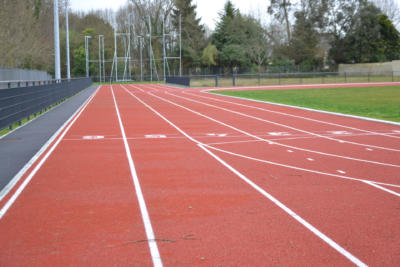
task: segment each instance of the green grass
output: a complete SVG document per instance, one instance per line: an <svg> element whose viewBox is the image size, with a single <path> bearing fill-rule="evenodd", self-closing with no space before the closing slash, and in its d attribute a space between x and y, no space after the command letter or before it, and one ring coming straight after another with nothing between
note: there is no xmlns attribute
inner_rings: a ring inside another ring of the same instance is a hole
<svg viewBox="0 0 400 267"><path fill-rule="evenodd" d="M38 112L34 115L31 115L27 118L25 118L19 122L15 123L12 125L12 129L9 128L11 127L7 127L5 128L0 130L0 137L19 127L23 125L33 119L37 116L40 116L40 112Z"/></svg>
<svg viewBox="0 0 400 267"><path fill-rule="evenodd" d="M327 111L343 113L391 121L400 122L400 86L389 86L385 87L332 88L307 89L285 90L263 90L241 91L219 91L214 93L219 94L253 99L297 106Z"/></svg>

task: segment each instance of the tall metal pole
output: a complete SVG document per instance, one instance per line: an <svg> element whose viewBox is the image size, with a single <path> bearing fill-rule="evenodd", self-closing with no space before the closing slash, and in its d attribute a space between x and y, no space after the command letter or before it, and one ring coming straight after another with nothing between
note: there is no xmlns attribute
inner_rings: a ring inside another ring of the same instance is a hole
<svg viewBox="0 0 400 267"><path fill-rule="evenodd" d="M98 42L99 58L98 57L99 64L99 68L98 66L99 74L99 81L100 83L102 79L101 60L101 35L99 35L98 38Z"/></svg>
<svg viewBox="0 0 400 267"><path fill-rule="evenodd" d="M89 73L88 58L88 39L87 37L89 36L85 36L85 51L86 67L86 77L89 77Z"/></svg>
<svg viewBox="0 0 400 267"><path fill-rule="evenodd" d="M55 62L55 79L60 81L61 77L60 58L60 49L59 30L59 21L58 4L58 0L54 0L53 7L54 5L54 42Z"/></svg>
<svg viewBox="0 0 400 267"><path fill-rule="evenodd" d="M117 27L115 24L114 35L114 55L115 65L115 69L116 81L118 81L118 66L117 62L118 64L117 49L117 40L116 27Z"/></svg>
<svg viewBox="0 0 400 267"><path fill-rule="evenodd" d="M139 37L140 47L140 65L141 77L141 81L143 81L143 59L142 55L143 45L143 37Z"/></svg>
<svg viewBox="0 0 400 267"><path fill-rule="evenodd" d="M102 59L103 63L102 61L103 66L102 64L103 77L104 83L105 81L105 62L104 58L105 60L104 51L104 36L102 36Z"/></svg>
<svg viewBox="0 0 400 267"><path fill-rule="evenodd" d="M71 79L70 68L70 55L69 38L69 4L67 0L66 3L66 48L67 72L67 79L69 80Z"/></svg>
<svg viewBox="0 0 400 267"><path fill-rule="evenodd" d="M182 36L181 21L181 14L179 17L179 30L180 46L180 68L179 66L180 72L180 76L182 76Z"/></svg>
<svg viewBox="0 0 400 267"><path fill-rule="evenodd" d="M166 80L166 58L165 41L165 19L163 15L162 17L163 21L162 24L163 30L162 28L163 32L163 69L164 79L164 83Z"/></svg>
<svg viewBox="0 0 400 267"><path fill-rule="evenodd" d="M152 81L152 58L151 60L152 52L152 34L151 23L151 19L149 15L149 44L150 42L149 49L149 55L150 71L150 81Z"/></svg>
<svg viewBox="0 0 400 267"><path fill-rule="evenodd" d="M89 77L89 52L88 45L89 47L89 42L88 40L92 37L90 36L85 36L85 45L86 61L86 77Z"/></svg>

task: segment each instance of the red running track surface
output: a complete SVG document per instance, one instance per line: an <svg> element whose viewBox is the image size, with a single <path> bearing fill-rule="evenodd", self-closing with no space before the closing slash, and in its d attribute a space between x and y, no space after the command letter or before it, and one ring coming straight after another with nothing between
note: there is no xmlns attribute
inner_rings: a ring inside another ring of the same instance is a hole
<svg viewBox="0 0 400 267"><path fill-rule="evenodd" d="M91 100L16 185L0 202L0 266L85 266L89 265L114 266L278 266L349 266L353 265L400 266L400 175L400 126L208 94L195 89L181 89L158 85L115 85L101 87Z"/></svg>

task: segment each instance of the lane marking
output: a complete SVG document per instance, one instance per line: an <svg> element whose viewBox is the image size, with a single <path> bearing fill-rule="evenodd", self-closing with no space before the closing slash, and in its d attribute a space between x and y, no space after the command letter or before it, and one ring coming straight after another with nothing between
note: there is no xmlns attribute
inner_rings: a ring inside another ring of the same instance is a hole
<svg viewBox="0 0 400 267"><path fill-rule="evenodd" d="M400 126L400 123L396 122L382 120L371 118L359 116L340 113L326 111L308 108L297 106L293 106L285 104L281 104L272 102L249 99L239 97L229 96L224 95L227 97L255 102L279 106L288 107L295 109L297 109L327 114L339 116L352 118L381 123L389 124L394 125ZM211 88L209 89L202 90L199 92L210 94L209 91L220 91L233 89L237 90L241 88ZM242 87L242 89L250 89L254 88L257 89L261 89L265 87ZM323 84L328 85L342 86L345 88L347 87L342 85L350 85L348 84ZM385 84L392 85L400 85L400 83L393 83L389 82ZM396 136L386 135L384 136L395 138L400 138ZM373 86L375 83L364 83L369 86ZM352 84L355 85L365 85L364 84ZM316 87L319 88L326 88L326 86L322 87ZM276 87L281 87L279 86L273 86ZM293 89L293 86L290 87ZM311 85L304 85L309 86ZM311 87L304 87L309 88ZM345 127L347 126L342 126Z"/></svg>
<svg viewBox="0 0 400 267"><path fill-rule="evenodd" d="M104 136L83 136L82 139L85 140L97 140L104 139Z"/></svg>
<svg viewBox="0 0 400 267"><path fill-rule="evenodd" d="M308 161L313 161L315 160L311 158L307 158Z"/></svg>
<svg viewBox="0 0 400 267"><path fill-rule="evenodd" d="M268 193L252 181L246 177L213 153L207 149L205 145L193 138L153 108L138 97L133 94L122 85L121 85L127 92L149 109L169 124L174 128L199 146L203 150L244 181L254 189L260 193L288 214L306 228L326 243L348 259L355 264L359 266L368 266L353 255L320 231L300 216L286 206L270 194Z"/></svg>
<svg viewBox="0 0 400 267"><path fill-rule="evenodd" d="M337 170L337 172L342 174L346 174L346 172L342 170Z"/></svg>
<svg viewBox="0 0 400 267"><path fill-rule="evenodd" d="M215 119L196 111L159 96L153 94L153 93L149 92L148 94L159 99L163 101L179 107L193 113L227 127L232 129L236 131L254 138L258 140L266 142L270 144L275 144L283 147L302 151L319 154L321 155L335 157L344 159L357 161L369 163L379 165L393 167L400 168L400 165L393 164L373 161L355 158L339 155L322 152L297 147L280 143L272 142L271 140L262 138L235 127ZM192 102L199 102L194 100ZM176 96L182 98L182 97Z"/></svg>
<svg viewBox="0 0 400 267"><path fill-rule="evenodd" d="M366 148L367 151L372 151L374 150L370 148Z"/></svg>
<svg viewBox="0 0 400 267"><path fill-rule="evenodd" d="M348 129L360 131L375 134L384 136L392 138L400 138L400 137L387 134L384 134L367 130L357 128L338 124L334 123L310 118L277 111L266 109L260 107L252 106L235 102L228 101L215 98L215 95L207 92L203 92L209 95L213 95L214 97L208 97L201 95L197 94L193 94L186 91L183 91L184 94L186 94L198 97L209 99L220 102L223 102L236 105L247 107L268 112L282 115L297 118L329 125L336 126ZM274 105L287 107L295 109L302 109L301 107L286 105L263 101L238 97L222 95L217 95L227 98L237 99L239 100ZM308 109L310 111L322 113L327 113L319 110ZM335 115L343 116L347 117L346 114L342 114L336 113ZM327 112L331 115L332 113ZM400 125L398 123L395 125ZM386 122L388 121L383 121Z"/></svg>
<svg viewBox="0 0 400 267"><path fill-rule="evenodd" d="M346 131L339 131L335 130L337 131L327 131L327 132L332 134L335 135L350 135L353 133Z"/></svg>
<svg viewBox="0 0 400 267"><path fill-rule="evenodd" d="M273 196L260 187L255 183L234 168L202 145L199 144L197 145L214 158L224 166L249 185L280 208L314 234L321 239L338 252L344 256L349 260L358 266L368 266L360 260L338 244L311 224L281 202Z"/></svg>
<svg viewBox="0 0 400 267"><path fill-rule="evenodd" d="M374 147L378 149L391 151L400 152L400 150L396 149L378 146L373 145L369 145L355 142L347 141L342 140L322 135L304 130L299 129L294 127L271 121L250 115L240 112L221 107L211 104L192 99L185 97L180 96L167 92L165 92L165 94L169 95L189 101L212 107L218 109L242 116L254 119L260 121L268 123L279 126L293 130L312 135L322 138L343 143L353 144L354 145L363 146ZM153 95L155 94L150 93L149 94Z"/></svg>
<svg viewBox="0 0 400 267"><path fill-rule="evenodd" d="M250 157L234 153L233 153L212 147L202 143L202 145L203 145L216 150L225 152L229 154L236 155L240 157L257 160L258 161L263 162L274 165L290 168L298 170L305 170L303 171L314 173L341 178L350 180L359 181L368 181L370 180L367 180L338 175L319 171L306 169L293 166L274 162L257 159ZM202 117L208 118L212 121L216 122L240 132L244 133L250 136L253 136L253 135L244 131L237 129L234 127L226 124L195 111L163 98L155 95L151 93L147 93L150 95L163 101L179 107L183 109L187 110ZM124 87L123 87L125 90L135 97L137 97ZM254 136L257 139L266 141L265 140L256 136ZM392 193L398 197L400 197L400 194L396 193ZM370 181L370 182L373 182L377 184L383 184L379 182ZM398 165L393 165L396 166Z"/></svg>
<svg viewBox="0 0 400 267"><path fill-rule="evenodd" d="M366 182L376 184L389 186L393 187L400 188L400 185L391 184L368 180L341 175L329 173L308 169L303 168L285 164L269 161L244 155L225 150L221 149L205 144L202 143L202 145L210 149L224 153L241 158L272 165L302 171L317 174L333 177L351 181ZM399 193L392 191L394 192L389 192L392 194L398 197L400 197Z"/></svg>
<svg viewBox="0 0 400 267"><path fill-rule="evenodd" d="M223 134L209 133L208 132L207 136L212 136L221 137L225 137L228 135L224 133Z"/></svg>
<svg viewBox="0 0 400 267"><path fill-rule="evenodd" d="M130 169L131 175L133 181L136 194L138 200L142 218L144 226L153 263L154 266L159 267L163 266L161 258L154 233L151 223L150 217L148 212L142 191L133 160L131 152L126 136L119 110L114 93L113 88L111 84L111 90L119 124L127 157Z"/></svg>
<svg viewBox="0 0 400 267"><path fill-rule="evenodd" d="M152 134L148 135L143 136L147 139L160 139L167 138L167 136L162 134Z"/></svg>
<svg viewBox="0 0 400 267"><path fill-rule="evenodd" d="M287 152L292 153L295 151L289 150L287 150Z"/></svg>
<svg viewBox="0 0 400 267"><path fill-rule="evenodd" d="M271 136L291 136L291 134L286 132L269 132L268 134Z"/></svg>
<svg viewBox="0 0 400 267"><path fill-rule="evenodd" d="M72 126L80 116L95 96L101 87L99 87L82 105L59 129L46 143L38 152L10 182L1 192L0 201L9 193L23 176L28 169L34 165L39 158L47 149L55 139L59 136L55 143L51 147L48 151L17 189L14 193L1 209L0 212L0 221L17 199L36 174L52 153ZM59 134L62 132L61 136Z"/></svg>

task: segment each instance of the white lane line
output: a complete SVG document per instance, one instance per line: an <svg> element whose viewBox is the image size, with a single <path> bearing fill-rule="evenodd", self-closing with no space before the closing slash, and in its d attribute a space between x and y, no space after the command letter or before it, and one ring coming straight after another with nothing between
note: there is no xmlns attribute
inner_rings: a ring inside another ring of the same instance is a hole
<svg viewBox="0 0 400 267"><path fill-rule="evenodd" d="M234 156L254 161L272 165L306 172L311 173L318 174L326 176L338 178L346 180L362 182L367 184L372 183L378 185L384 185L393 187L400 188L400 185L389 184L376 181L367 180L359 178L357 178L341 175L329 173L308 169L303 168L285 164L269 161L240 154L225 150L214 147L203 143L200 143L204 146L210 149L224 153ZM386 190L383 190L390 193L400 198L400 194L393 191L390 192Z"/></svg>
<svg viewBox="0 0 400 267"><path fill-rule="evenodd" d="M345 174L346 172L342 170L337 170L338 173Z"/></svg>
<svg viewBox="0 0 400 267"><path fill-rule="evenodd" d="M185 97L174 94L167 92L164 93L168 95L169 95L189 101L201 104L207 106L226 111L235 114L253 119L271 124L290 129L296 131L316 136L333 141L342 143L346 143L359 146L368 147L373 147L378 149L392 151L396 152L400 152L400 150L398 149L389 148L380 146L370 145L354 142L350 141L346 141L324 135L322 135L304 130L299 129L294 127L279 123L268 120L250 115L240 112L225 108L221 107L211 104L200 101Z"/></svg>
<svg viewBox="0 0 400 267"><path fill-rule="evenodd" d="M10 182L1 192L0 201L9 193L23 176L26 172L38 159L47 149L60 133L64 130L65 131L61 134L53 145L30 173L27 177L1 209L0 212L0 221L33 178L55 149L72 126L80 116L98 92L100 87L99 87L92 96L85 101L82 105L58 130L35 155L21 170Z"/></svg>
<svg viewBox="0 0 400 267"><path fill-rule="evenodd" d="M329 237L320 231L315 227L281 202L273 196L264 190L248 178L228 164L201 144L197 145L214 158L224 166L249 185L265 197L267 198L297 221L310 231L321 239L349 260L358 266L368 266L360 260L338 244Z"/></svg>
<svg viewBox="0 0 400 267"><path fill-rule="evenodd" d="M124 128L114 93L112 85L111 86L111 90L118 119L125 149L127 158L128 160L131 174L135 189L136 195L138 200L143 222L144 226L153 263L154 266L159 267L163 266L161 258L152 226L150 218L141 188L138 176L137 175L130 148L127 140Z"/></svg>
<svg viewBox="0 0 400 267"><path fill-rule="evenodd" d="M285 167L299 170L303 170L307 172L310 172L330 176L347 179L349 180L362 181L370 181L362 179L343 176L312 170L306 169L293 166L274 162L262 160L257 159L250 157L229 152L212 147L202 143L202 145L206 146L210 148L230 154L239 156L240 157L251 159L270 164ZM244 133L257 139L266 141L271 143L272 144L277 144L279 143L274 143L268 140L263 139L246 132L238 129L232 126L228 125L224 123L207 116L183 106L163 98L155 95L151 93L147 93L150 95L163 101L179 107L183 109L187 110L202 117L204 117L210 120L218 123L225 126L233 129L239 132ZM400 197L400 194L394 194L399 197ZM381 183L377 182L371 181L377 184ZM125 87L124 88L130 93ZM397 166L399 165L395 165L393 166Z"/></svg>
<svg viewBox="0 0 400 267"><path fill-rule="evenodd" d="M328 125L336 126L348 129L365 132L368 133L380 135L392 138L400 138L400 137L391 135L390 134L380 133L363 129L352 127L334 123L310 118L291 114L283 112L276 111L254 106L243 104L235 102L218 99L214 97L208 97L183 91L184 94L188 94L194 96L209 99L216 101L223 102L240 106L242 106L263 111L282 115L297 118L315 122ZM266 104L270 104L277 105L276 103L272 103L264 101L259 101L251 99L244 98L231 96L221 95L217 95L219 96L248 101ZM296 109L300 107L285 105L284 106ZM311 111L315 111L319 112L319 110L313 110ZM334 114L337 115L342 115L340 114Z"/></svg>
<svg viewBox="0 0 400 267"><path fill-rule="evenodd" d="M205 145L193 138L157 111L142 100L138 97L133 94L123 86L121 85L125 90L145 106L169 124L174 128L196 144L215 159L245 182L264 196L301 224L322 240L341 254L352 262L358 266L368 266L353 255L320 231L277 199L268 193L252 181L243 175L231 166L207 149Z"/></svg>
<svg viewBox="0 0 400 267"><path fill-rule="evenodd" d="M163 101L179 107L193 113L227 127L241 133L254 138L258 140L266 142L270 144L278 145L287 148L312 153L339 158L356 161L368 163L385 166L392 167L400 168L400 165L393 164L373 161L344 156L340 155L327 153L313 150L306 149L294 146L284 144L275 142L273 142L269 139L262 138L258 136L237 128L231 125L225 123L203 114L169 100L159 96L152 94L150 91L148 94L159 99ZM195 102L199 101L189 100ZM179 97L182 98L184 97Z"/></svg>
<svg viewBox="0 0 400 267"><path fill-rule="evenodd" d="M289 150L287 150L287 152L292 153L295 151Z"/></svg>
<svg viewBox="0 0 400 267"><path fill-rule="evenodd" d="M314 159L312 158L307 158L308 161L314 161Z"/></svg>
<svg viewBox="0 0 400 267"><path fill-rule="evenodd" d="M396 192L383 187L373 182L364 181L365 183L370 185L379 189L387 192L391 194L400 196L400 194Z"/></svg>

